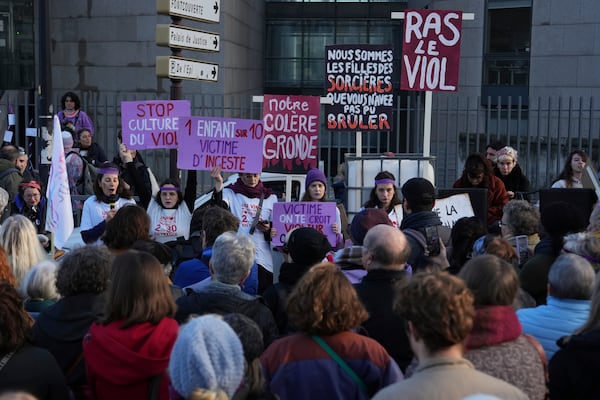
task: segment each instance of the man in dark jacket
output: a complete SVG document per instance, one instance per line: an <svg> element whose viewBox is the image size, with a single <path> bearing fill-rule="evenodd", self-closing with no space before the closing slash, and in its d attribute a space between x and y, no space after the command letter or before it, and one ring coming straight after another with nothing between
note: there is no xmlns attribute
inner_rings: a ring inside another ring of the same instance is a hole
<svg viewBox="0 0 600 400"><path fill-rule="evenodd" d="M435 204L435 188L426 178L412 178L405 182L401 189L404 200L403 205L404 216L400 228L405 234L411 249L408 262L415 272L428 267L447 268L449 264L443 257L437 257L441 252L439 240L441 238L444 245L449 244L451 230L443 225L437 213L432 210Z"/></svg>
<svg viewBox="0 0 600 400"><path fill-rule="evenodd" d="M218 237L213 245L212 257L209 262L209 267L212 279L202 288L196 286L196 292L192 291L177 300L177 310L175 318L179 323L184 323L193 314L201 315L211 313L223 315L234 312L245 315L256 322L259 326L263 334L265 348L277 335L278 330L272 314L262 298L244 293L239 286L248 278L255 256L255 247L248 235L225 232Z"/></svg>
<svg viewBox="0 0 600 400"><path fill-rule="evenodd" d="M0 187L4 188L9 194L11 202L18 192L19 186L22 180L22 176L20 171L16 166L16 161L19 156L19 151L14 145L6 145L0 149Z"/></svg>
<svg viewBox="0 0 600 400"><path fill-rule="evenodd" d="M363 265L368 270L367 274L355 288L361 300L369 314L369 319L362 324L364 334L378 341L388 352L404 372L414 356L405 330L405 322L394 310L395 299L400 293L400 285L408 276L405 268L410 249L406 236L395 227L379 224L369 230L365 237L363 247Z"/></svg>

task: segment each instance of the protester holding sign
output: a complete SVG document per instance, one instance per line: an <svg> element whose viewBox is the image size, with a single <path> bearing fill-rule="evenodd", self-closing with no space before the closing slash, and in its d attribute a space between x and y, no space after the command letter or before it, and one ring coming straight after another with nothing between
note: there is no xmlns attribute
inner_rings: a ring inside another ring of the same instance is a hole
<svg viewBox="0 0 600 400"><path fill-rule="evenodd" d="M257 293L262 294L267 288L273 284L273 261L269 243L275 231L271 229L271 220L273 208L273 204L277 202L277 196L271 189L264 186L260 179L260 173L241 173L237 181L233 184L223 189L223 178L221 174L221 167L216 167L211 170L211 175L215 181L215 189L214 196L222 196L223 201L227 203L231 211L240 221L238 232L249 234L256 247L256 262L258 266L259 288Z"/></svg>
<svg viewBox="0 0 600 400"><path fill-rule="evenodd" d="M393 174L388 171L382 171L375 176L375 186L371 191L369 200L362 206L365 208L380 208L385 210L388 214L390 220L395 227L400 227L402 219L402 206L401 201L398 195L398 189L396 185L396 180Z"/></svg>
<svg viewBox="0 0 600 400"><path fill-rule="evenodd" d="M99 240L106 228L106 224L116 213L118 209L127 204L135 204L130 192L125 189L122 182L119 177L119 170L117 166L111 163L104 162L98 170L98 174L94 188L94 195L88 198L83 205L81 225L81 235L84 242L88 244L93 243L100 243Z"/></svg>
<svg viewBox="0 0 600 400"><path fill-rule="evenodd" d="M504 206L508 201L508 195L502 181L494 175L490 162L482 155L478 153L473 153L467 159L461 176L453 185L454 188L484 188L488 190L487 194L488 204L487 223L491 226L498 222L502 217L502 211Z"/></svg>
<svg viewBox="0 0 600 400"><path fill-rule="evenodd" d="M157 241L163 243L176 240L179 237L189 238L189 231L196 192L196 180L197 172L194 170L188 171L185 195L181 191L180 184L177 180L168 178L162 181L159 186L160 190L150 201L147 211L151 219L150 232L151 236Z"/></svg>
<svg viewBox="0 0 600 400"><path fill-rule="evenodd" d="M309 170L306 176L305 187L305 192L301 200L307 202L327 202L326 196L327 190L327 180L323 172L315 168L310 170ZM342 225L341 224L341 216L340 209L336 207L336 223L331 225L331 229L336 235L336 245L334 249L338 249L343 247L343 236L341 232Z"/></svg>

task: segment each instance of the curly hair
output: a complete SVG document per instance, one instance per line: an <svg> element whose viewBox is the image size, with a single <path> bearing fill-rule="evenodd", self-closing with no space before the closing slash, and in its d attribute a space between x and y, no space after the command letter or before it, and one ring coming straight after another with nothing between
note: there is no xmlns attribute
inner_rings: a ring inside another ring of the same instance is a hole
<svg viewBox="0 0 600 400"><path fill-rule="evenodd" d="M353 329L368 319L368 313L360 301L354 288L345 276L333 263L321 263L316 265L304 274L291 293L287 305L287 312L290 323L298 330L310 335L329 335Z"/></svg>
<svg viewBox="0 0 600 400"><path fill-rule="evenodd" d="M540 221L540 214L538 209L525 200L511 200L503 207L503 214L506 216L507 224L513 235L531 235L538 232Z"/></svg>
<svg viewBox="0 0 600 400"><path fill-rule="evenodd" d="M431 353L463 342L472 329L475 312L473 304L473 296L461 279L444 272L436 272L417 273L403 284L396 302L395 307L400 316L413 325Z"/></svg>
<svg viewBox="0 0 600 400"><path fill-rule="evenodd" d="M139 240L150 240L150 218L144 209L136 205L126 205L118 210L115 215L106 225L106 229L102 239L109 249L127 249L135 242Z"/></svg>
<svg viewBox="0 0 600 400"><path fill-rule="evenodd" d="M6 281L0 281L0 354L6 354L17 350L23 346L31 337L31 328L33 324L33 320L24 309L22 299L13 285Z"/></svg>
<svg viewBox="0 0 600 400"><path fill-rule="evenodd" d="M61 258L57 273L56 284L58 290L62 297L66 297L84 293L89 293L96 294L104 292L107 288L109 271L113 256L107 249L102 246L84 246L69 252Z"/></svg>
<svg viewBox="0 0 600 400"><path fill-rule="evenodd" d="M458 276L464 280L474 297L474 304L477 306L500 305L512 305L519 288L519 280L514 268L510 263L494 255L489 254L485 254L476 257L467 262L461 270Z"/></svg>
<svg viewBox="0 0 600 400"><path fill-rule="evenodd" d="M369 200L364 203L363 208L374 208L380 206L380 202L376 194L377 184L372 189L369 196ZM401 200L398 194L398 188L395 184L393 185L394 193L389 208L386 212L389 212L397 205L401 204ZM375 181L380 180L386 179L395 180L395 176L391 172L387 171L383 171L378 173L375 177Z"/></svg>

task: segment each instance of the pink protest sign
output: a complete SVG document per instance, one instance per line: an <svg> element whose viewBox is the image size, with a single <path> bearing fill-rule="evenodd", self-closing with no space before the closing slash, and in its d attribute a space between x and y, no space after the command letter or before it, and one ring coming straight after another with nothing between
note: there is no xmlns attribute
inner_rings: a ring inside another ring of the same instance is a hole
<svg viewBox="0 0 600 400"><path fill-rule="evenodd" d="M123 143L130 149L177 148L177 132L179 125L178 121L179 117L187 117L191 115L190 106L190 102L186 100L148 100L146 101L121 102L122 128Z"/></svg>
<svg viewBox="0 0 600 400"><path fill-rule="evenodd" d="M263 159L262 155L264 131L262 121L258 120L234 119L207 117L186 117L179 120L178 138L179 142L177 163L178 169L210 170L218 165L223 171L261 173Z"/></svg>
<svg viewBox="0 0 600 400"><path fill-rule="evenodd" d="M276 230L277 234L273 238L271 243L275 246L279 246L284 244L287 233L296 228L301 227L311 227L324 234L328 239L332 246L336 246L336 234L333 232L332 225L336 223L336 204L333 202L280 202L273 205L273 226Z"/></svg>
<svg viewBox="0 0 600 400"><path fill-rule="evenodd" d="M289 173L306 173L309 169L317 167L317 154L320 107L320 97L311 96L264 95L263 118L265 133L263 153L263 171Z"/></svg>
<svg viewBox="0 0 600 400"><path fill-rule="evenodd" d="M447 10L405 10L401 71L401 90L428 91L456 91L458 87L458 78L460 55L460 48L462 21L462 12Z"/></svg>

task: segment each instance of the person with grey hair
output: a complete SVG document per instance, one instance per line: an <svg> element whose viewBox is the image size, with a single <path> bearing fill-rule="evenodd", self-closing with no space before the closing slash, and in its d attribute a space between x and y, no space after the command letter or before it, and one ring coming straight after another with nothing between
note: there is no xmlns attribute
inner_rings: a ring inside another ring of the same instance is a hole
<svg viewBox="0 0 600 400"><path fill-rule="evenodd" d="M525 200L511 200L504 206L502 219L500 225L502 236L517 250L517 254L519 258L519 264L523 264L529 258L533 256L536 245L541 241L538 233L540 222L540 213L538 209ZM527 240L527 248L523 249L518 245L519 239L524 235Z"/></svg>
<svg viewBox="0 0 600 400"><path fill-rule="evenodd" d="M588 231L584 232L570 234L564 237L564 242L562 251L564 252L578 255L588 260L596 272L600 271L600 238L593 232Z"/></svg>
<svg viewBox="0 0 600 400"><path fill-rule="evenodd" d="M548 276L548 291L547 304L532 308L517 309L517 315L525 333L529 334L537 339L542 345L549 361L558 349L556 341L563 336L570 335L587 320L589 313L591 301L590 302L595 275L593 268L587 260L574 254L563 254L557 258L551 267Z"/></svg>
<svg viewBox="0 0 600 400"><path fill-rule="evenodd" d="M59 295L55 283L56 279L57 263L51 260L42 260L31 268L26 274L20 285L20 292L26 296L24 303L25 310L35 319L43 309L56 303L60 296Z"/></svg>
<svg viewBox="0 0 600 400"><path fill-rule="evenodd" d="M213 253L209 263L212 280L203 286L197 287L197 291L187 290L187 295L179 298L176 302L178 307L175 318L180 324L186 322L192 314L202 315L212 313L223 315L229 313L235 312L245 315L255 321L261 329L266 347L278 335L278 329L273 316L261 297L250 295L243 292L240 286L249 275L255 256L255 244L246 234L230 232L223 232L216 240L213 246Z"/></svg>

